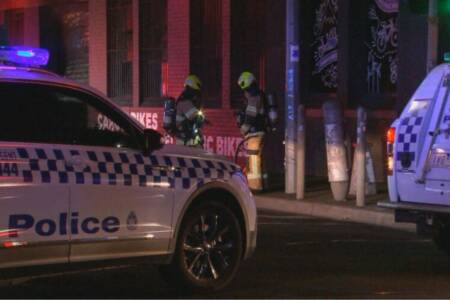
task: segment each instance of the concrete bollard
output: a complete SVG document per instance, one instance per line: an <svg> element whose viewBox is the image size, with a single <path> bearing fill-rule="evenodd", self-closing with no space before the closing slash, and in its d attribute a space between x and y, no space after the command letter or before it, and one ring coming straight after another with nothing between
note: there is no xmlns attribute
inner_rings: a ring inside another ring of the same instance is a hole
<svg viewBox="0 0 450 300"><path fill-rule="evenodd" d="M356 159L356 197L356 204L359 208L365 206L366 182L366 145L365 136L367 115L365 109L362 107L358 107L357 112L357 134Z"/></svg>
<svg viewBox="0 0 450 300"><path fill-rule="evenodd" d="M305 126L304 109L303 105L299 105L297 112L297 133L296 156L296 200L304 199L305 187Z"/></svg>
<svg viewBox="0 0 450 300"><path fill-rule="evenodd" d="M343 121L339 103L335 101L328 101L323 104L324 125L325 131L328 173L328 177L333 195L334 199L337 201L342 201L346 199L346 197L349 185L349 178L347 160L346 149L343 136Z"/></svg>
<svg viewBox="0 0 450 300"><path fill-rule="evenodd" d="M371 147L367 140L367 133L366 136L365 148L366 152L365 161L366 166L365 173L365 196L372 195L377 195L377 187L376 183L375 172L373 162ZM356 183L358 175L357 172L357 161L356 157L357 153L355 146L351 176L350 186L348 195L356 196Z"/></svg>

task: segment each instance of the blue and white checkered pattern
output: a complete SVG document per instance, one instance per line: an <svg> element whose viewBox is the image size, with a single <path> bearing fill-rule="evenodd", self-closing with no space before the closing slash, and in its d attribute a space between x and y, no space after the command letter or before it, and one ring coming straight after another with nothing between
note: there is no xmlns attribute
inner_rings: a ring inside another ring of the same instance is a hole
<svg viewBox="0 0 450 300"><path fill-rule="evenodd" d="M25 183L44 183L75 184L109 185L142 186L161 186L173 188L189 189L193 185L197 186L214 180L229 179L232 173L238 169L234 164L218 161L167 156L148 156L123 152L107 152L32 148L17 148L16 150L21 160L28 162L20 165L20 171ZM76 163L68 164L68 159L75 161L78 157L85 163L77 167Z"/></svg>
<svg viewBox="0 0 450 300"><path fill-rule="evenodd" d="M424 118L423 114L417 114L406 117L402 119L398 128L397 145L397 166L400 168L405 168L401 165L401 161L403 157L408 156L409 160L412 163L408 169L414 168L414 162L416 157L416 153L420 130Z"/></svg>

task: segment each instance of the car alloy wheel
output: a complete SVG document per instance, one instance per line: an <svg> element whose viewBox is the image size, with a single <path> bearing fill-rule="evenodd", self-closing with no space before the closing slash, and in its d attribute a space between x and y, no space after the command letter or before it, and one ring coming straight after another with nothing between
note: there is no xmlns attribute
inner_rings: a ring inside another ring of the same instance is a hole
<svg viewBox="0 0 450 300"><path fill-rule="evenodd" d="M235 262L238 254L238 249L236 248L237 230L229 221L229 217L218 212L208 213L206 212L199 215L196 221L192 223L183 242L183 247L184 259L186 268L191 276L198 280L217 280L223 276L232 266Z"/></svg>

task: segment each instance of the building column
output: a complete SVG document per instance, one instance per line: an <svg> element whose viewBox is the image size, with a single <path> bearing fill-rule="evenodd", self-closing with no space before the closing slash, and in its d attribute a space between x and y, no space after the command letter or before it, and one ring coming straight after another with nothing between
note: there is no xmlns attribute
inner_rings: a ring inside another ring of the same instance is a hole
<svg viewBox="0 0 450 300"><path fill-rule="evenodd" d="M89 46L89 84L104 93L107 94L107 11L106 0L89 0L89 31L90 35Z"/></svg>
<svg viewBox="0 0 450 300"><path fill-rule="evenodd" d="M24 8L24 45L35 47L39 47L40 43L39 20L39 6L32 6L34 7Z"/></svg>
<svg viewBox="0 0 450 300"><path fill-rule="evenodd" d="M140 47L140 43L139 39L140 37L139 18L140 20L139 11L139 0L132 0L132 14L133 42L132 40L133 46L132 71L132 107L138 107L140 103Z"/></svg>
<svg viewBox="0 0 450 300"><path fill-rule="evenodd" d="M231 36L231 0L222 0L222 109L230 109L231 105L230 92L230 76L231 62L230 58Z"/></svg>
<svg viewBox="0 0 450 300"><path fill-rule="evenodd" d="M168 85L168 95L176 97L180 94L183 88L183 83L186 77L189 73L190 65L190 30L189 21L190 9L189 5L190 1L182 0L168 0L168 76L169 80Z"/></svg>

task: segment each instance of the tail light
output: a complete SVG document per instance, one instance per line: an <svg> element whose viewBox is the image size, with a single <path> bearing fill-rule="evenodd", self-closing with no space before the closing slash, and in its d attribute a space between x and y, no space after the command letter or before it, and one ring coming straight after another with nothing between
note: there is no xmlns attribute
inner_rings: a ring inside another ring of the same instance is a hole
<svg viewBox="0 0 450 300"><path fill-rule="evenodd" d="M390 176L393 174L394 162L394 152L393 147L394 149L395 136L396 132L395 128L391 127L387 132L386 136L387 144L387 175Z"/></svg>

